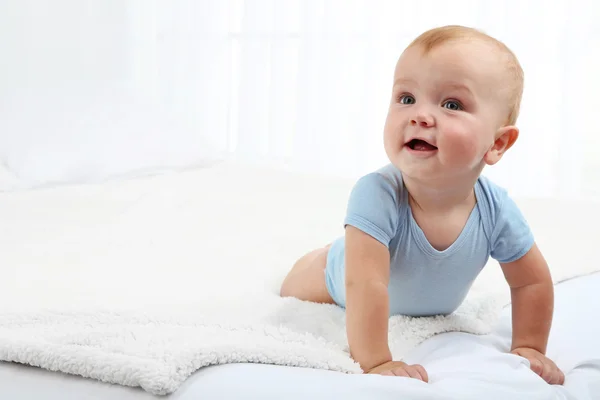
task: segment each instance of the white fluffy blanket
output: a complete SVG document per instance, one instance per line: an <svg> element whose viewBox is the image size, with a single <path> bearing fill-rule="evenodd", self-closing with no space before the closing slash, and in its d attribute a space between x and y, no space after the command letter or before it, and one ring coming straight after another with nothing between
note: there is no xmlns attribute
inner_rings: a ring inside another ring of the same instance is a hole
<svg viewBox="0 0 600 400"><path fill-rule="evenodd" d="M341 223L352 182L241 166L227 163L215 167L188 171L131 181L0 194L0 263L3 278L0 284L0 359L129 386L139 386L154 394L170 394L197 369L214 363L253 362L327 369L360 374L358 366L348 355L343 312L338 307L278 298L277 291L282 278L297 258L314 247L324 245L342 233ZM520 201L552 268L555 282L599 270L593 255L592 230L579 225L587 219L590 227L598 226L594 203ZM449 317L421 318L393 317L390 324L391 349L397 358L427 338L444 331L461 331L482 334L490 330L500 309L509 302L508 290L498 266L490 261L461 308Z"/></svg>

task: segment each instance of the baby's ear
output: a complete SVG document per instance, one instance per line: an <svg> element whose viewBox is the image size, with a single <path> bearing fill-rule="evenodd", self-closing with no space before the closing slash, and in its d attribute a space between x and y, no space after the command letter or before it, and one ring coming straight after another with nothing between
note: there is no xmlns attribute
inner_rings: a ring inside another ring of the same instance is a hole
<svg viewBox="0 0 600 400"><path fill-rule="evenodd" d="M492 146L487 152L484 157L484 161L489 165L493 165L497 163L508 149L513 146L517 139L519 135L519 129L515 126L503 126L496 132L494 144Z"/></svg>

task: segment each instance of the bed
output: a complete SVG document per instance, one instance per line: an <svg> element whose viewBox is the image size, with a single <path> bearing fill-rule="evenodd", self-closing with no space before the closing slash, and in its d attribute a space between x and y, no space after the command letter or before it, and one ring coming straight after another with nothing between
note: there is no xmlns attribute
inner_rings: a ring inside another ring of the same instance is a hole
<svg viewBox="0 0 600 400"><path fill-rule="evenodd" d="M146 177L0 193L0 266L3 278L0 284L0 382L0 397L10 399L174 399L297 398L328 399L337 394L348 398L473 399L600 399L600 306L600 276L595 254L595 228L600 222L596 201L518 199L551 265L556 285L556 314L547 354L566 372L565 386L549 386L530 370L525 360L506 353L510 343L510 311L499 268L490 262L468 300L481 308L467 308L455 319L441 322L438 330L397 348L407 362L423 363L430 375L430 384L404 378L360 375L344 354L340 336L341 312L333 306L305 304L276 297L278 286L293 261L308 249L325 244L343 232L340 226L352 181L318 176L228 161L207 167L173 171ZM248 317L254 312L272 318L272 331L261 325L236 336L223 335L220 351L205 352L181 366L188 349L200 349L189 337L201 326L195 318L213 312L211 324L231 324L231 316ZM141 323L133 328L114 330L114 309ZM180 347L173 339L189 340L189 347ZM270 306L258 311L254 307L264 300ZM236 348L227 347L229 339L238 341ZM175 325L187 331L170 334ZM112 318L98 319L92 310ZM162 371L164 365L175 365L175 370ZM498 315L482 312L497 307ZM174 314L180 319L165 327ZM165 336L141 336L156 331ZM270 341L260 341L265 333Z"/></svg>

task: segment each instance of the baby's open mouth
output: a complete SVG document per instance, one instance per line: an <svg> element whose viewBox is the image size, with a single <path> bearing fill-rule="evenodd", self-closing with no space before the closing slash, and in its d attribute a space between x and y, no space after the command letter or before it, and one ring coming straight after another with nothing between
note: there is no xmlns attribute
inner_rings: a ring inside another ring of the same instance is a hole
<svg viewBox="0 0 600 400"><path fill-rule="evenodd" d="M406 144L410 149L418 151L430 151L437 150L437 147L423 140L419 139L412 139Z"/></svg>

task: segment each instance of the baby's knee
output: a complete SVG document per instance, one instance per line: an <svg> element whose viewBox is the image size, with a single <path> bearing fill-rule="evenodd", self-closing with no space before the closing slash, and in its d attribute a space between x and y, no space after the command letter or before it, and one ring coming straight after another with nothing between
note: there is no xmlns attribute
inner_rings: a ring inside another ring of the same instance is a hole
<svg viewBox="0 0 600 400"><path fill-rule="evenodd" d="M300 282L301 276L299 278L298 274L293 274L291 270L290 272L286 277L282 283L280 289L279 293L280 297L293 297L298 298L302 297L302 282Z"/></svg>
<svg viewBox="0 0 600 400"><path fill-rule="evenodd" d="M302 270L303 265L303 257L296 261L296 262L288 272L280 286L280 293L279 293L281 297L296 297L296 289L299 272Z"/></svg>
<svg viewBox="0 0 600 400"><path fill-rule="evenodd" d="M281 288L280 286L279 296L282 297L293 297L291 294L290 286L286 277L282 283Z"/></svg>

